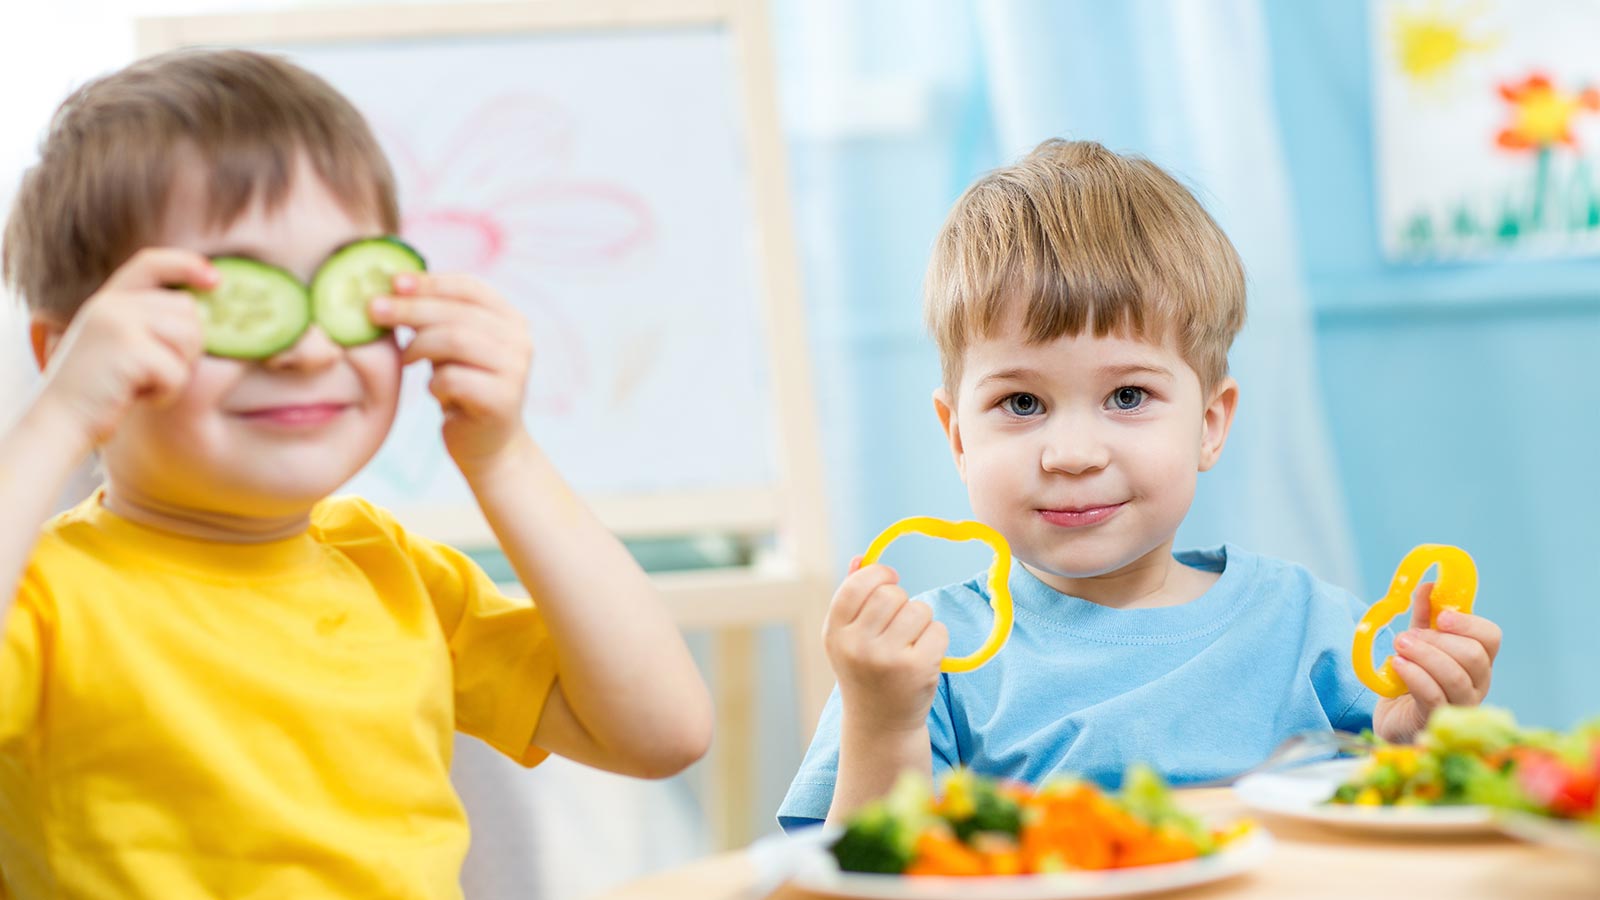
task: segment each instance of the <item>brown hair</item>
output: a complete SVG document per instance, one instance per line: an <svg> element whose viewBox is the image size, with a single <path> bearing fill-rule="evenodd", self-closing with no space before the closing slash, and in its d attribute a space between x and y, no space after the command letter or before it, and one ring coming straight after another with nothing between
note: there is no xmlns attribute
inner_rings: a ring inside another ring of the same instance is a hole
<svg viewBox="0 0 1600 900"><path fill-rule="evenodd" d="M1234 247L1192 194L1162 169L1145 159L1117 154L1097 143L1051 139L1016 164L989 172L959 198L937 237L926 281L925 317L940 350L945 388L954 399L959 383L964 352L970 342L994 334L1012 302L1021 303L1022 329L1031 343L1092 331L1097 337L1119 332L1159 341L1171 336L1207 391L1227 374L1227 351L1244 322L1246 289L1242 264Z"/></svg>
<svg viewBox="0 0 1600 900"><path fill-rule="evenodd" d="M286 198L300 154L352 215L372 215L390 233L399 230L393 173L365 121L352 104L320 78L281 58L242 50L205 51L183 50L150 57L79 88L58 109L40 148L40 159L23 177L4 233L3 276L34 312L64 322L125 261L160 232L174 179L197 163L205 185L208 222L226 228L259 197L272 210Z"/></svg>

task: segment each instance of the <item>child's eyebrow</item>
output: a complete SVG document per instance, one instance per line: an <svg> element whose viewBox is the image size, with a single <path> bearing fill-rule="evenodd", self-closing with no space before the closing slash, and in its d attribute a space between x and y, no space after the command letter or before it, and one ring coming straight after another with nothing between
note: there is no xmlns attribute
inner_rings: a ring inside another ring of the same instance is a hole
<svg viewBox="0 0 1600 900"><path fill-rule="evenodd" d="M1118 378L1136 375L1149 375L1169 379L1173 377L1172 372L1167 368L1154 364L1136 363L1101 367L1098 371L1099 376L1106 378Z"/></svg>
<svg viewBox="0 0 1600 900"><path fill-rule="evenodd" d="M1020 367L1013 367L989 373L981 378L975 385L975 389L996 381L1025 380L1031 377L1036 377L1037 373L1031 369Z"/></svg>

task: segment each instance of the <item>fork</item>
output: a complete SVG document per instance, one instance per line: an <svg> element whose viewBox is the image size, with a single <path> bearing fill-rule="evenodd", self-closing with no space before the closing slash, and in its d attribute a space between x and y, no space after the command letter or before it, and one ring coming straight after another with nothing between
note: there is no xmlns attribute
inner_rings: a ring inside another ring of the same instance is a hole
<svg viewBox="0 0 1600 900"><path fill-rule="evenodd" d="M1249 775L1283 768L1323 756L1333 751L1354 755L1370 754L1374 746L1371 740L1355 733L1339 730L1312 730L1295 734L1284 740L1261 762L1233 775L1209 780L1181 785L1182 789L1226 787Z"/></svg>

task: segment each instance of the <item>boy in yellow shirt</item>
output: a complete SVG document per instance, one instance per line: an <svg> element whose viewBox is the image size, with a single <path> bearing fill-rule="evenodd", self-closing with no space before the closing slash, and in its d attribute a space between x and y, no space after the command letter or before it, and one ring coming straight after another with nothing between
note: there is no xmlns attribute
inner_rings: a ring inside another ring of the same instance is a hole
<svg viewBox="0 0 1600 900"><path fill-rule="evenodd" d="M563 483L521 421L522 399L533 347L518 312L491 287L463 274L400 274L367 311L378 326L415 329L404 348L392 336L344 347L314 323L290 346L254 362L204 354L194 289L218 284L210 256L250 256L306 281L336 247L399 230L391 171L357 110L320 79L272 56L232 51L174 53L140 62L80 89L64 103L18 193L5 236L4 275L30 306L32 347L46 377L36 399L0 443L0 576L10 597L0 655L0 868L16 897L457 897L468 826L448 778L452 731L472 733L527 766L552 752L620 773L659 778L702 756L711 732L709 697L683 642L642 570ZM533 602L506 597L460 552L405 531L384 511L356 498L328 497L375 454L395 418L402 366L430 362L432 392L444 409L443 439ZM91 499L46 523L50 507L74 467L97 450L106 483Z"/></svg>

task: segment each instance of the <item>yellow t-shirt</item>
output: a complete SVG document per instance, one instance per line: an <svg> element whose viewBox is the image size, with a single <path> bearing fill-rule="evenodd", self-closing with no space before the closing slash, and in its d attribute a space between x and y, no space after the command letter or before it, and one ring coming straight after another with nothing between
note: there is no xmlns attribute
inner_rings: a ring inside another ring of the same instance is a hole
<svg viewBox="0 0 1600 900"><path fill-rule="evenodd" d="M229 545L190 539L139 526L105 510L97 496L48 523L22 580L0 646L0 866L14 897L131 898L460 897L459 874L469 838L464 812L448 778L453 729L474 735L528 766L545 757L529 743L555 678L555 658L544 622L531 602L502 596L475 563L448 547L408 534L388 514L357 498L335 498L318 506L305 535L261 545Z"/></svg>

